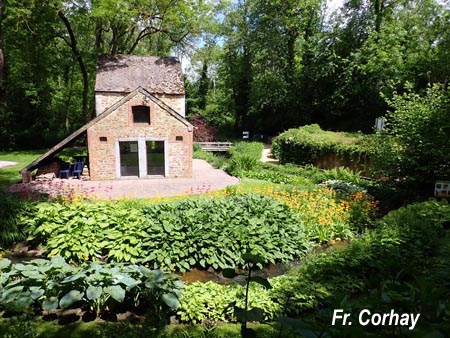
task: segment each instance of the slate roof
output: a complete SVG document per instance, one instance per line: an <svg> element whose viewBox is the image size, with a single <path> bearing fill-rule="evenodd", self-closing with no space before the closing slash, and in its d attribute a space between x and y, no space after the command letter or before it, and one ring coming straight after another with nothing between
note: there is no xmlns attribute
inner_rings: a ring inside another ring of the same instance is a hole
<svg viewBox="0 0 450 338"><path fill-rule="evenodd" d="M149 92L155 94L173 94L184 95L185 93L181 64L176 57L171 57L139 56L134 55L100 55L97 61L97 70L95 92L123 92L128 93L139 87L143 88Z"/></svg>

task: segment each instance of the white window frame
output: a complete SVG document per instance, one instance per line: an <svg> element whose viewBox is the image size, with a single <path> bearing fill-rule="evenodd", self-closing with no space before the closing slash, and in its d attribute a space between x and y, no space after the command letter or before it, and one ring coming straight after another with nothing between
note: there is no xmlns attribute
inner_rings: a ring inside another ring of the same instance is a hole
<svg viewBox="0 0 450 338"><path fill-rule="evenodd" d="M157 177L160 175L148 175L147 170L147 162L146 141L160 141L164 142L164 170L165 172L163 177L169 177L168 151L168 141L166 138L150 137L132 137L130 138L116 138L115 143L116 172L116 177L120 179L128 179L137 177L135 176L121 176L120 157L120 149L119 142L138 142L139 175L138 178L148 178Z"/></svg>

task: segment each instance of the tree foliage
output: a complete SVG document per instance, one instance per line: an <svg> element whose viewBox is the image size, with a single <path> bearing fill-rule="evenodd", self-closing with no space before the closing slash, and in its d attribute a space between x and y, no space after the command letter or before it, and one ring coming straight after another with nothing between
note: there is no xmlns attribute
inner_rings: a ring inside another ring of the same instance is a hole
<svg viewBox="0 0 450 338"><path fill-rule="evenodd" d="M438 179L450 179L450 145L448 141L448 136L450 132L450 94L447 87L436 85L427 89L426 93L422 95L412 92L401 94L394 94L394 98L386 100L393 109L387 116L386 128L376 136L376 140L378 152L378 166L384 174L396 179L400 179L420 183L433 183Z"/></svg>
<svg viewBox="0 0 450 338"><path fill-rule="evenodd" d="M68 1L63 0L39 1L10 0L1 2L1 12L0 46L4 56L4 62L0 68L1 78L2 127L0 131L1 147L40 147L49 146L90 119L94 111L93 91L96 65L96 57L98 53L128 53L166 56L186 47L201 30L201 24L211 18L205 14L210 6L200 1L183 1L171 0L163 1L117 0Z"/></svg>
<svg viewBox="0 0 450 338"><path fill-rule="evenodd" d="M371 131L375 118L386 114L389 107L385 99L407 91L408 82L417 93L423 93L430 83L447 83L450 77L450 34L448 2L436 0L346 0L341 8L333 12L327 9L325 0L275 0L204 1L196 0L80 0L76 1L58 0L45 1L3 0L1 4L0 45L5 60L0 65L2 125L0 132L3 147L11 145L28 147L50 145L89 119L94 110L93 91L97 53L123 53L164 55L184 53L191 60L190 75L186 78L188 115L202 115L207 123L239 132L243 130L274 135L289 128L315 123L326 129L354 131Z"/></svg>

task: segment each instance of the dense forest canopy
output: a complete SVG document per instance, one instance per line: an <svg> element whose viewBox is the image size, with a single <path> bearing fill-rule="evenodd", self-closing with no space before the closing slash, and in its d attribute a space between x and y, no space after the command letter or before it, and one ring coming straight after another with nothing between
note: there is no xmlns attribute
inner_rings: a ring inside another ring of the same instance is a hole
<svg viewBox="0 0 450 338"><path fill-rule="evenodd" d="M244 129L273 136L284 129L317 122L324 128L331 129L371 131L376 117L387 114L391 97L413 90L417 93L425 92L433 83L447 84L450 77L450 6L445 0L346 0L342 7L331 13L325 0L239 0L235 1L167 0L0 0L0 144L3 149L49 146L80 126L91 118L94 110L93 92L97 54L179 55L190 60L190 76L186 78L188 115L202 115L208 123L223 129L238 132Z"/></svg>

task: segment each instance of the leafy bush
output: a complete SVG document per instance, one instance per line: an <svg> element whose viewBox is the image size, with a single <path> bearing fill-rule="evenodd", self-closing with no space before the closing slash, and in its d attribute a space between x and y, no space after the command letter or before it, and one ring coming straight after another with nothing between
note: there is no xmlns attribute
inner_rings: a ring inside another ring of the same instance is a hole
<svg viewBox="0 0 450 338"><path fill-rule="evenodd" d="M266 262L288 261L303 254L307 246L303 224L298 215L287 206L271 199L256 195L247 195L215 199L189 200L172 203L162 203L139 208L131 208L119 203L82 203L67 205L44 203L38 205L34 216L23 220L30 240L46 245L48 256L60 255L73 262L80 262L93 259L104 259L117 262L150 263L154 268L164 266L168 269L184 271L194 266L221 268L232 266L242 266L244 262L241 255L248 248L263 256Z"/></svg>
<svg viewBox="0 0 450 338"><path fill-rule="evenodd" d="M262 152L264 148L263 144L259 142L247 142L243 141L241 142L235 142L231 148L230 147L229 152L233 157L239 156L243 154L245 154L249 156L258 160L260 160Z"/></svg>
<svg viewBox="0 0 450 338"><path fill-rule="evenodd" d="M298 216L285 205L264 197L256 195L246 195L244 196L232 196L222 199L192 200L171 204L162 204L146 208L144 212L148 222L148 228L153 242L148 244L147 249L151 254L147 259L151 261L162 262L170 266L174 265L181 270L186 270L197 264L203 267L211 266L215 268L222 268L232 266L243 266L244 262L242 255L248 248L264 257L265 262L286 261L303 254L307 246L302 223Z"/></svg>
<svg viewBox="0 0 450 338"><path fill-rule="evenodd" d="M189 118L190 122L194 127L193 136L194 142L211 142L215 140L216 136L216 129L209 125L208 124L203 116L199 115L194 115Z"/></svg>
<svg viewBox="0 0 450 338"><path fill-rule="evenodd" d="M139 262L138 257L142 257L141 243L137 239L145 239L146 234L137 232L138 229L142 228L145 221L141 210L129 207L120 203L94 202L82 202L73 204L43 203L36 205L34 215L26 217L22 221L25 226L25 232L29 234L28 239L36 243L45 245L49 256L62 256L71 262L82 262L88 260L98 260L107 257L114 261L128 261L134 263Z"/></svg>
<svg viewBox="0 0 450 338"><path fill-rule="evenodd" d="M283 303L289 304L288 311L292 314L297 314L304 310L326 304L333 299L359 293L363 290L377 288L382 280L398 280L400 270L405 278L423 273L423 268L429 258L433 257L435 248L439 246L443 232L443 224L450 221L450 205L446 202L429 201L408 206L390 213L381 220L377 229L368 231L363 237L354 239L346 248L308 257L301 267L284 276L278 278L272 282L273 290L273 297ZM424 275L428 277L426 271Z"/></svg>
<svg viewBox="0 0 450 338"><path fill-rule="evenodd" d="M207 161L216 168L224 169L225 170L232 175L238 176L242 176L242 172L255 169L260 162L262 151L264 147L262 143L256 142L237 142L230 148L228 154L224 155L203 151L194 147L194 158L203 159Z"/></svg>
<svg viewBox="0 0 450 338"><path fill-rule="evenodd" d="M249 171L245 171L242 176L245 177L266 180L275 183L299 185L310 184L319 184L326 180L342 180L365 188L374 184L370 181L361 177L359 173L343 167L339 167L326 170L309 165L305 166L299 166L291 164L283 164L283 165L268 163L261 163L255 170Z"/></svg>
<svg viewBox="0 0 450 338"><path fill-rule="evenodd" d="M312 182L312 180L306 177L299 175L287 173L281 170L273 170L264 168L264 166L260 166L253 170L241 171L240 176L248 178L262 180L277 184L285 184L306 187L314 187L315 183Z"/></svg>
<svg viewBox="0 0 450 338"><path fill-rule="evenodd" d="M353 237L355 232L362 232L365 228L372 227L375 222L377 214L377 203L370 195L358 192L347 195L343 195L338 193L332 189L313 186L309 191L290 186L284 186L276 188L270 186L245 189L247 194L250 191L272 198L290 207L292 211L297 212L304 223L307 240L314 241L319 243L339 239L347 239ZM245 193L238 187L234 189L228 189L227 194L239 194Z"/></svg>
<svg viewBox="0 0 450 338"><path fill-rule="evenodd" d="M1 293L0 304L2 308L18 313L33 310L37 312L76 307L93 310L97 315L107 309L116 309L120 306L123 312L129 309L136 310L140 308L152 311L154 315L160 314L166 308L174 309L178 307L178 299L184 286L175 275L164 274L161 270L150 270L143 266L129 265L111 265L92 262L83 264L77 267L67 264L63 258L55 257L51 260L36 259L28 262L13 264L7 259L0 260L1 277L0 282Z"/></svg>
<svg viewBox="0 0 450 338"><path fill-rule="evenodd" d="M253 170L257 165L260 161L262 152L264 147L262 143L256 142L239 142L233 144L229 151L231 158L230 165L228 169L229 172L234 175L239 175L241 171Z"/></svg>
<svg viewBox="0 0 450 338"><path fill-rule="evenodd" d="M328 187L340 193L348 195L359 192L362 193L367 193L367 190L361 187L349 182L343 180L335 179L331 179L323 182L322 184L324 187Z"/></svg>
<svg viewBox="0 0 450 338"><path fill-rule="evenodd" d="M394 95L393 99L388 101L389 105L395 109L388 114L385 129L374 137L373 146L376 151L375 163L381 173L394 179L399 179L424 183L433 183L438 179L450 179L450 144L448 140L450 133L450 96L448 88L436 85L427 90L426 94L422 96L411 92L401 95Z"/></svg>
<svg viewBox="0 0 450 338"><path fill-rule="evenodd" d="M325 131L321 130L319 126L315 124L293 129L289 129L278 136L274 141L272 147L272 153L283 163L292 163L304 165L309 164L314 164L325 156L333 153L338 155L342 159L348 158L351 161L365 163L368 155L368 149L363 141L363 136L359 134L342 133Z"/></svg>

